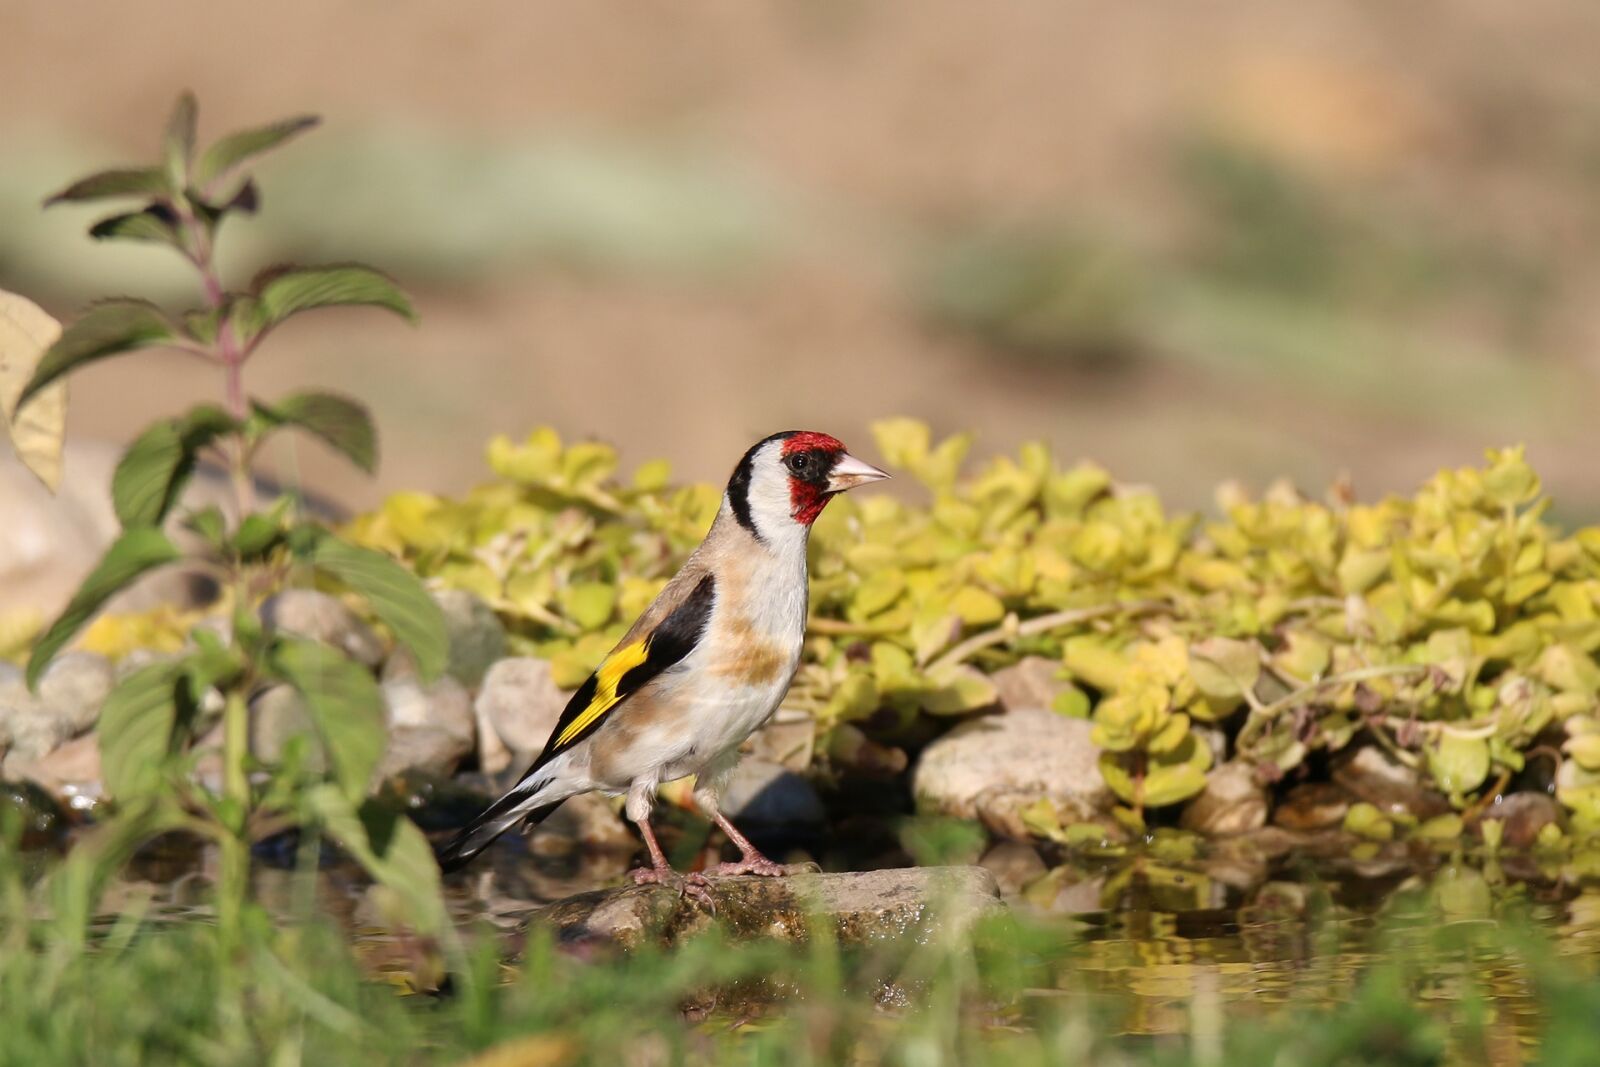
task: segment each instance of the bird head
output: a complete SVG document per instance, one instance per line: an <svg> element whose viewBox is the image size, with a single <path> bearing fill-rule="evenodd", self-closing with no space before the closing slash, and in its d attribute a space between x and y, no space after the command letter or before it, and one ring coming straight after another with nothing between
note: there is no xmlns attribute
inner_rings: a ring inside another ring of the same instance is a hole
<svg viewBox="0 0 1600 1067"><path fill-rule="evenodd" d="M834 495L860 485L888 478L889 474L849 454L842 443L828 434L810 431L785 431L758 442L743 457L729 482L727 501L739 523L763 540L788 532L807 530Z"/></svg>

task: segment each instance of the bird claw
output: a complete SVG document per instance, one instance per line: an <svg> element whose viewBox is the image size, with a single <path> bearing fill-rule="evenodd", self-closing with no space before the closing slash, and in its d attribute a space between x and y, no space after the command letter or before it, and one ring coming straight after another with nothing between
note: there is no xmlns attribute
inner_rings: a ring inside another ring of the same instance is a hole
<svg viewBox="0 0 1600 1067"><path fill-rule="evenodd" d="M627 876L636 885L657 885L678 888L680 897L687 898L715 912L715 901L710 891L710 885L704 875L697 873L682 875L670 868L659 868L650 867L631 870Z"/></svg>
<svg viewBox="0 0 1600 1067"><path fill-rule="evenodd" d="M794 873L789 867L770 860L758 854L749 854L737 861L720 863L709 870L710 874L726 877L748 875L762 877L782 877Z"/></svg>

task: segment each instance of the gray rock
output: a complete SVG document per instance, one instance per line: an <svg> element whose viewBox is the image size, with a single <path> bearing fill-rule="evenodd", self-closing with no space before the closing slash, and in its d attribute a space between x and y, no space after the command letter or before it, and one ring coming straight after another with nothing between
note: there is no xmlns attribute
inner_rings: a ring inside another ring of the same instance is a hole
<svg viewBox="0 0 1600 1067"><path fill-rule="evenodd" d="M432 726L446 730L460 737L470 746L475 743L476 727L471 697L461 683L447 674L426 685L414 679L389 680L380 684L390 728Z"/></svg>
<svg viewBox="0 0 1600 1067"><path fill-rule="evenodd" d="M443 727L428 725L398 726L390 731L386 747L374 777L379 783L409 771L418 771L445 776L449 775L472 749L471 740Z"/></svg>
<svg viewBox="0 0 1600 1067"><path fill-rule="evenodd" d="M1017 813L1041 796L1051 797L1068 821L1083 820L1112 803L1112 796L1098 769L1099 750L1090 739L1091 723L1039 708L1022 708L1000 715L980 717L962 724L929 745L919 757L911 784L920 810L964 818L978 818L1000 835L1024 840L1029 836Z"/></svg>
<svg viewBox="0 0 1600 1067"><path fill-rule="evenodd" d="M1372 804L1387 813L1407 813L1421 820L1449 812L1451 808L1445 797L1430 786L1419 772L1397 761L1377 745L1366 745L1349 754L1335 766L1332 776L1335 783L1347 790L1358 799Z"/></svg>
<svg viewBox="0 0 1600 1067"><path fill-rule="evenodd" d="M57 656L39 679L38 701L62 717L71 735L79 734L93 727L98 718L100 710L115 683L115 670L108 659L96 653L84 651L72 651Z"/></svg>
<svg viewBox="0 0 1600 1067"><path fill-rule="evenodd" d="M722 812L742 826L757 825L770 827L817 826L824 821L826 813L817 792L807 778L778 764L752 757L741 760L732 773L719 799Z"/></svg>
<svg viewBox="0 0 1600 1067"><path fill-rule="evenodd" d="M262 691L253 698L250 705L250 743L252 753L263 762L276 763L283 759L286 748L292 739L303 738L307 746L306 765L314 771L324 771L329 766L325 750L310 713L298 691L287 685L276 685Z"/></svg>
<svg viewBox="0 0 1600 1067"><path fill-rule="evenodd" d="M606 797L597 792L572 797L566 801L534 830L536 836L551 835L568 838L587 849L627 851L630 855L638 846L638 839Z"/></svg>
<svg viewBox="0 0 1600 1067"><path fill-rule="evenodd" d="M143 668L178 658L176 654L148 649L133 649L116 662L113 669L114 682L119 683Z"/></svg>
<svg viewBox="0 0 1600 1067"><path fill-rule="evenodd" d="M489 668L505 655L506 639L505 628L492 608L480 598L466 590L446 590L433 595L444 615L449 639L449 673L466 686L479 686Z"/></svg>
<svg viewBox="0 0 1600 1067"><path fill-rule="evenodd" d="M1000 893L1006 896L1014 896L1022 891L1024 887L1047 873L1047 868L1037 850L1029 844L1013 841L1004 841L996 844L985 853L979 861L979 865L990 872L995 879Z"/></svg>
<svg viewBox="0 0 1600 1067"><path fill-rule="evenodd" d="M1267 823L1267 793L1256 780L1253 766L1241 760L1222 764L1208 773L1205 789L1187 804L1179 820L1183 828L1211 836L1228 836L1258 829Z"/></svg>
<svg viewBox="0 0 1600 1067"><path fill-rule="evenodd" d="M491 735L514 753L527 754L539 751L546 742L570 696L553 683L548 661L530 657L515 657L499 660L486 673L475 704L480 732Z"/></svg>
<svg viewBox="0 0 1600 1067"><path fill-rule="evenodd" d="M36 783L68 808L77 811L92 810L104 796L98 734L86 734L67 742L35 760L7 760L7 775Z"/></svg>
<svg viewBox="0 0 1600 1067"><path fill-rule="evenodd" d="M1059 661L1040 656L1028 656L990 675L990 681L995 687L1000 705L1009 710L1028 708L1050 708L1054 699L1068 684L1058 677L1061 666Z"/></svg>
<svg viewBox="0 0 1600 1067"><path fill-rule="evenodd" d="M289 589L270 597L261 607L261 619L269 631L279 631L322 642L340 650L353 659L369 667L376 667L384 659L384 648L376 634L337 598L313 589Z"/></svg>
<svg viewBox="0 0 1600 1067"><path fill-rule="evenodd" d="M1481 817L1485 821L1497 820L1503 823L1501 846L1511 849L1525 849L1534 845L1541 830L1548 824L1560 825L1562 814L1560 806L1549 795L1533 792L1520 792L1504 796L1484 810Z"/></svg>
<svg viewBox="0 0 1600 1067"><path fill-rule="evenodd" d="M42 758L68 740L73 735L65 719L57 713L34 701L14 700L0 705L0 740L5 746L5 767L8 773L17 763L34 761Z"/></svg>
<svg viewBox="0 0 1600 1067"><path fill-rule="evenodd" d="M69 440L65 448L60 489L54 496L6 450L0 457L0 513L6 520L0 527L0 613L19 608L34 608L49 618L58 614L108 546L122 532L110 499L111 476L122 455L122 447L108 442ZM113 598L109 611L141 610L164 602L196 607L215 595L215 582L189 569L161 568ZM209 470L197 471L183 495L187 506L217 504L230 511L232 494L227 478Z"/></svg>
<svg viewBox="0 0 1600 1067"><path fill-rule="evenodd" d="M712 878L709 883L717 920L734 938L804 941L813 915L831 920L841 944L858 945L928 931L944 937L1001 908L995 881L988 871L977 867L935 867L832 874L801 874L778 878ZM652 941L669 943L705 929L714 919L708 910L672 886L632 886L577 895L535 912L529 920L553 926L563 942L608 941L629 947Z"/></svg>

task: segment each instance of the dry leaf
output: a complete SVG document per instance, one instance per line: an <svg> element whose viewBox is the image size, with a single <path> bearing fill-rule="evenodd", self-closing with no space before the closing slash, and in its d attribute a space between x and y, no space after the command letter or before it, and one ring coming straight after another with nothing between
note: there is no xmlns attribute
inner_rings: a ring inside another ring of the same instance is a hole
<svg viewBox="0 0 1600 1067"><path fill-rule="evenodd" d="M65 381L58 382L41 391L17 416L16 404L23 388L31 378L40 359L61 334L61 324L28 299L0 289L0 406L17 457L54 493L61 475L67 399Z"/></svg>

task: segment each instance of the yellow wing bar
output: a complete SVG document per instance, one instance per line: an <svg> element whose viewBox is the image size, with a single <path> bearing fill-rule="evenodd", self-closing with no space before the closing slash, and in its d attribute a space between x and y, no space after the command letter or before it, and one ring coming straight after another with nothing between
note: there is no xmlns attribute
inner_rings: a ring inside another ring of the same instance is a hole
<svg viewBox="0 0 1600 1067"><path fill-rule="evenodd" d="M647 660L649 638L615 650L601 665L596 672L596 686L594 695L587 706L556 737L554 747L559 750L580 735L618 702L617 689L623 677L630 671Z"/></svg>

